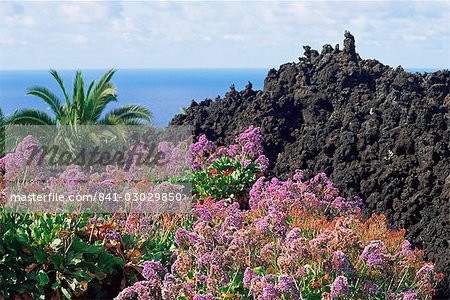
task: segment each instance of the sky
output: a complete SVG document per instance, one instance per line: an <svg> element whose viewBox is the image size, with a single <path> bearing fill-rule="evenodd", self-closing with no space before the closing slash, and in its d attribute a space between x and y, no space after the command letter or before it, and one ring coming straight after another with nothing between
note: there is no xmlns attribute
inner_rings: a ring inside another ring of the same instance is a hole
<svg viewBox="0 0 450 300"><path fill-rule="evenodd" d="M450 1L331 1L323 2L301 1L254 1L248 2L230 1L224 2L202 1L171 2L167 1L113 1L90 2L85 1L19 2L0 1L0 69L48 69L143 68L257 68L276 67L283 63L295 61L303 54L302 45L309 45L320 51L323 44L342 44L344 30L350 30L355 37L357 50L362 58L374 58L393 67L400 65L407 68L450 68Z"/></svg>

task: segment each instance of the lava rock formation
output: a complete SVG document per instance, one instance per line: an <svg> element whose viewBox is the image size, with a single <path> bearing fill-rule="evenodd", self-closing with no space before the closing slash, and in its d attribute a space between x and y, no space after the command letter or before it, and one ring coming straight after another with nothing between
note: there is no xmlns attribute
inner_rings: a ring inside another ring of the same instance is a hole
<svg viewBox="0 0 450 300"><path fill-rule="evenodd" d="M394 226L407 229L407 236L415 245L424 249L428 259L436 263L437 270L446 274L447 281L441 288L439 298L448 297L448 279L450 275L450 93L450 74L449 70L423 74L406 72L400 67L394 69L373 59L362 60L355 50L355 38L346 31L343 50L339 50L339 46L324 45L321 53L304 45L304 56L299 58L299 62L283 64L278 70L272 69L268 72L262 91L253 91L251 83L242 91L236 91L233 85L223 99L219 97L214 101L208 99L198 104L193 101L185 114L176 116L170 123L174 125L193 124L195 135L205 134L210 139L223 144L231 142L235 135L251 125L260 126L265 139L266 153L271 162L270 173L283 179L293 174L295 169L302 169L308 177L319 172L325 172L346 197L359 196L365 200L368 215L374 212L385 214Z"/></svg>

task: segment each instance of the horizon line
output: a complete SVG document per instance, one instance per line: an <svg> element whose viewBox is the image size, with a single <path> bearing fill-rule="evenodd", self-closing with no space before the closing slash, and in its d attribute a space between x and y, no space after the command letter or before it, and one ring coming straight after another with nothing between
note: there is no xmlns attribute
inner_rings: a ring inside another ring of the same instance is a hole
<svg viewBox="0 0 450 300"><path fill-rule="evenodd" d="M8 68L4 69L0 68L0 72L9 71L49 71L50 69L54 69L58 71L74 71L78 70L93 71L101 71L113 69L118 70L228 70L237 70L241 69L250 70L262 70L264 69L269 70L273 68L277 69L281 66L275 67L269 67L264 67L141 67L137 68L131 67L108 67L68 68L56 68L52 67L46 68L22 68L12 69ZM411 67L398 65L407 70L426 70L441 71L449 70L450 67L421 67L413 66ZM385 65L394 69L399 66L393 67L395 66Z"/></svg>
<svg viewBox="0 0 450 300"><path fill-rule="evenodd" d="M48 68L16 68L18 69L6 68L7 69L0 68L0 71L47 71L51 69L59 70L63 71L84 70L97 70L102 71L111 69L120 70L206 70L229 69L252 69L259 70L266 69L268 70L275 67L141 67L137 68L131 67L99 67L77 68L60 68L50 67Z"/></svg>

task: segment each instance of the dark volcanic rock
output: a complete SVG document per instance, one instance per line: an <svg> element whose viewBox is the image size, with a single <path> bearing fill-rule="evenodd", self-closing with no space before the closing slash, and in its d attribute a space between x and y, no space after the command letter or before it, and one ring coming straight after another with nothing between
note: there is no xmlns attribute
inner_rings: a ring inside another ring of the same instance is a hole
<svg viewBox="0 0 450 300"><path fill-rule="evenodd" d="M427 258L435 262L439 270L450 277L450 71L440 71L428 74L408 73L400 67L394 69L375 60L362 60L356 52L354 37L346 31L343 50L326 44L320 53L305 45L305 54L298 63L288 63L269 71L265 81L263 91L253 91L251 85L239 92L232 88L223 99L207 100L190 106L185 115L178 115L172 120L171 124L193 124L196 136L204 132L207 137L220 143L230 143L237 133L251 125L260 126L266 142L266 152L271 161L271 174L284 178L293 174L295 169L303 169L309 176L321 171L327 173L346 196L357 195L365 199L368 213L376 212L386 214L393 225L406 228L409 239L425 250ZM442 288L441 297L448 296L448 288Z"/></svg>

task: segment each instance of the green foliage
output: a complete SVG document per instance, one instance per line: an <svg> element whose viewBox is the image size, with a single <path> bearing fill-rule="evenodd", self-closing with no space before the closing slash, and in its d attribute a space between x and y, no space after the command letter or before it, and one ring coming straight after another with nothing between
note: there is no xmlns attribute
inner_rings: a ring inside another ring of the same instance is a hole
<svg viewBox="0 0 450 300"><path fill-rule="evenodd" d="M202 198L211 197L215 199L227 199L225 198L237 199L246 195L247 190L251 187L256 180L257 176L260 172L258 165L252 162L247 165L249 166L244 167L242 161L236 158L225 156L223 156L213 162L206 168L193 172L193 193L197 193Z"/></svg>
<svg viewBox="0 0 450 300"><path fill-rule="evenodd" d="M145 239L142 245L142 249L143 255L142 257L143 261L160 261L165 265L169 265L169 260L175 248L174 236L175 232L174 231L164 232L163 231L160 224L157 224L157 228L154 229L157 233L154 238Z"/></svg>
<svg viewBox="0 0 450 300"><path fill-rule="evenodd" d="M0 217L0 254L1 258L0 280L3 284L0 294L7 298L25 294L35 299L46 298L50 295L62 298L72 298L80 296L89 289L101 285L100 281L115 273L117 269L123 267L123 261L119 258L107 253L101 243L91 245L82 240L78 235L79 229L84 226L85 220L68 214L13 214L7 213L2 209Z"/></svg>
<svg viewBox="0 0 450 300"><path fill-rule="evenodd" d="M29 241L29 236L23 227L17 225L11 215L3 213L0 217L0 280L2 287L0 291L0 295L7 298L13 297L13 295L26 293L36 299L43 298L44 292L43 288L38 284L39 280L39 271L33 268L33 259L31 253L25 249Z"/></svg>

